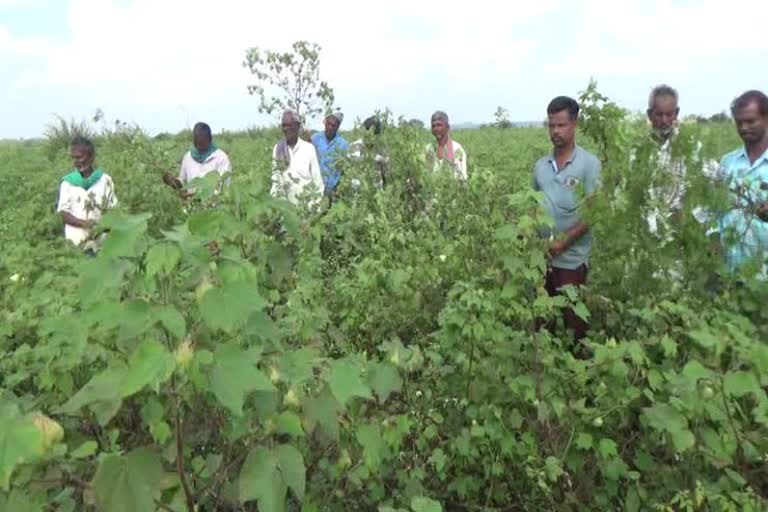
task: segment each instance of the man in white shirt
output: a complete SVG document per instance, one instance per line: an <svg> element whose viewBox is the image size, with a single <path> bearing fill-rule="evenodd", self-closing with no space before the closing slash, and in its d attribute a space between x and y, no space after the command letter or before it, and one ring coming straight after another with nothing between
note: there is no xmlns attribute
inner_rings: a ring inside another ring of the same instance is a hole
<svg viewBox="0 0 768 512"><path fill-rule="evenodd" d="M117 205L117 199L114 192L114 185L111 177L98 168L94 166L95 156L95 151L93 143L84 137L77 137L71 142L70 153L74 167L73 171L62 178L59 194L57 209L63 219L65 237L76 245L80 246L90 238L92 228L100 219L104 211Z"/></svg>
<svg viewBox="0 0 768 512"><path fill-rule="evenodd" d="M231 164L227 155L213 143L211 127L207 124L200 122L193 127L193 147L183 156L178 177L174 177L169 174L163 175L163 181L173 188L180 191L184 186L194 179L202 177L212 172L216 172L222 175L231 172ZM182 196L190 196L191 192L185 192Z"/></svg>
<svg viewBox="0 0 768 512"><path fill-rule="evenodd" d="M450 125L448 116L445 112L437 111L431 116L431 127L432 133L436 140L435 143L429 145L426 150L427 161L435 171L439 170L445 164L460 181L466 181L468 177L467 168L467 156L464 148L450 137Z"/></svg>
<svg viewBox="0 0 768 512"><path fill-rule="evenodd" d="M658 146L658 151L652 157L653 168L657 171L652 177L652 184L648 195L650 210L646 216L650 232L656 234L662 229L667 233L666 240L683 210L683 203L688 187L688 181L684 148L687 146L693 149L691 162L697 166L702 165L702 172L712 179L718 167L716 161L700 162L701 142L690 137L686 138L681 135L678 120L679 111L677 91L671 87L663 84L654 87L649 97L647 115L651 125L651 136ZM696 208L693 213L701 222L702 208Z"/></svg>
<svg viewBox="0 0 768 512"><path fill-rule="evenodd" d="M324 188L324 184L315 148L312 144L299 138L301 124L298 114L292 111L283 112L281 127L285 138L274 146L272 158L273 162L271 196L285 198L294 205L298 204L301 197L306 194L313 196L309 204L316 204L321 198Z"/></svg>

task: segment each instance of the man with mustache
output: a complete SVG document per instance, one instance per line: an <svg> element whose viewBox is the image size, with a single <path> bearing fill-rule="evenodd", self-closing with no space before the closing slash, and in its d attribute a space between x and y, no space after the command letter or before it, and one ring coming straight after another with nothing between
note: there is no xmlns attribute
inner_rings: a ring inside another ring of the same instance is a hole
<svg viewBox="0 0 768 512"><path fill-rule="evenodd" d="M114 185L111 177L95 165L95 151L94 144L89 139L82 137L76 137L70 144L70 154L74 169L61 180L57 209L61 216L64 223L64 232L66 239L79 246L85 244L86 251L94 252L101 239L94 244L88 244L92 229L102 216L104 211L117 205L117 200L114 190Z"/></svg>
<svg viewBox="0 0 768 512"><path fill-rule="evenodd" d="M345 154L349 147L348 143L338 132L344 117L342 113L338 111L327 116L324 121L324 131L316 133L311 137L311 141L317 152L319 162L324 183L324 194L329 197L333 198L335 190L341 178L341 174L337 168L336 161Z"/></svg>
<svg viewBox="0 0 768 512"><path fill-rule="evenodd" d="M442 111L436 111L431 118L431 129L432 133L435 138L435 143L428 146L426 150L426 155L427 161L436 172L444 164L450 168L456 178L462 181L468 180L467 163L467 155L463 147L451 137L450 133L451 129L448 115Z"/></svg>
<svg viewBox="0 0 768 512"><path fill-rule="evenodd" d="M739 135L745 146L723 156L720 166L720 177L727 185L731 193L731 207L719 217L718 224L726 261L732 271L751 266L756 267L760 279L768 279L768 266L765 261L768 254L768 96L761 91L750 90L736 98L731 105L731 112Z"/></svg>
<svg viewBox="0 0 768 512"><path fill-rule="evenodd" d="M324 189L324 183L314 146L299 137L301 125L300 119L297 113L292 111L285 111L282 117L281 126L285 138L273 147L273 165L271 194L276 197L281 197L286 199L294 205L298 204L301 197L306 194L313 196L311 204L318 202Z"/></svg>
<svg viewBox="0 0 768 512"><path fill-rule="evenodd" d="M193 140L193 147L183 156L178 177L167 174L163 175L163 180L166 184L179 191L184 198L193 195L195 191L186 191L182 190L184 186L194 179L202 177L211 172L216 172L222 176L227 173L231 172L231 164L227 154L216 146L213 142L212 131L209 125L202 122L197 122L192 130Z"/></svg>
<svg viewBox="0 0 768 512"><path fill-rule="evenodd" d="M542 158L535 164L533 186L544 194L544 206L554 220L553 238L549 247L550 260L545 287L550 296L558 295L562 287L569 285L579 286L587 282L588 260L592 243L592 237L588 224L582 220L580 213L580 201L578 196L580 191L588 196L594 193L599 185L601 165L597 158L576 144L575 139L579 110L579 104L572 98L561 96L553 99L547 107L548 129L553 148L553 153ZM577 341L585 337L589 325L568 307L563 314L566 327L572 330Z"/></svg>

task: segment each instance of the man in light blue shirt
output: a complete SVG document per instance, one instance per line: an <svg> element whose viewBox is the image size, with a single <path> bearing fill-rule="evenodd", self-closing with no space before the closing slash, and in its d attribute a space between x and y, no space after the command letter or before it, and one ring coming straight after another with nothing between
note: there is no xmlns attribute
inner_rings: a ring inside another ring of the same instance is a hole
<svg viewBox="0 0 768 512"><path fill-rule="evenodd" d="M552 100L547 109L549 133L554 152L542 158L535 164L533 184L534 189L543 193L545 207L554 220L554 233L549 249L550 261L545 287L550 296L558 295L562 287L569 285L576 286L586 284L588 270L587 265L592 242L589 226L581 218L580 190L587 196L594 193L599 185L601 165L599 159L574 143L579 111L579 104L572 98L561 96ZM585 338L588 324L576 315L572 309L565 309L564 316L566 327L573 330L576 339Z"/></svg>
<svg viewBox="0 0 768 512"><path fill-rule="evenodd" d="M768 96L759 91L753 90L745 93L734 100L730 109L739 135L744 142L744 147L727 154L723 157L720 167L720 179L730 188L730 207L719 216L718 225L725 257L729 268L734 271L751 265L758 270L760 279L768 279L768 266L765 261L768 256Z"/></svg>
<svg viewBox="0 0 768 512"><path fill-rule="evenodd" d="M318 132L312 136L311 140L316 149L324 183L325 193L328 197L332 195L340 180L341 176L336 166L336 160L344 154L349 149L349 144L342 136L338 135L338 131L343 120L343 114L338 111L326 117L325 122L325 129L323 133Z"/></svg>

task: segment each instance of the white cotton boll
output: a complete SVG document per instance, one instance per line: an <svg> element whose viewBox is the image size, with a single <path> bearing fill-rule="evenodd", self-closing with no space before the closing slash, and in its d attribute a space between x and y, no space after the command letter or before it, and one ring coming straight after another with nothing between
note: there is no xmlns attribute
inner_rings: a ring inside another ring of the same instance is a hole
<svg viewBox="0 0 768 512"><path fill-rule="evenodd" d="M21 276L17 273L10 276L10 281L15 283L19 281L20 277Z"/></svg>
<svg viewBox="0 0 768 512"><path fill-rule="evenodd" d="M439 258L441 262L445 262L447 258L448 257L444 254L441 254L439 257Z"/></svg>

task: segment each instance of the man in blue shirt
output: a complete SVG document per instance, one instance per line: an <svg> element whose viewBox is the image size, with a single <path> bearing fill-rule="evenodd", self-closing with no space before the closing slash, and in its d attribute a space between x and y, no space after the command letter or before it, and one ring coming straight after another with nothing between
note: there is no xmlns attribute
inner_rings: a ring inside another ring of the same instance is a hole
<svg viewBox="0 0 768 512"><path fill-rule="evenodd" d="M344 115L338 111L326 117L325 122L325 129L323 133L318 132L312 136L311 140L316 149L324 183L324 191L327 196L331 197L340 180L341 175L336 166L336 160L340 157L348 150L349 144L342 136L338 135L338 131Z"/></svg>
<svg viewBox="0 0 768 512"><path fill-rule="evenodd" d="M760 279L768 279L768 266L765 261L768 254L768 96L759 91L753 90L741 95L732 102L731 111L738 133L744 143L744 147L727 154L723 158L720 165L720 179L730 188L730 207L718 217L718 224L723 248L727 264L732 271L752 266L757 270Z"/></svg>
<svg viewBox="0 0 768 512"><path fill-rule="evenodd" d="M542 158L535 164L533 187L544 194L544 206L554 220L554 232L549 249L550 261L545 287L550 297L559 294L562 287L569 285L579 286L586 283L588 259L592 243L592 236L588 225L581 217L579 191L587 195L593 194L599 185L601 165L599 159L574 143L579 110L579 104L572 98L561 96L552 100L547 109L549 133L554 152ZM583 339L589 326L569 308L564 311L564 319L567 328L573 330L576 339Z"/></svg>

